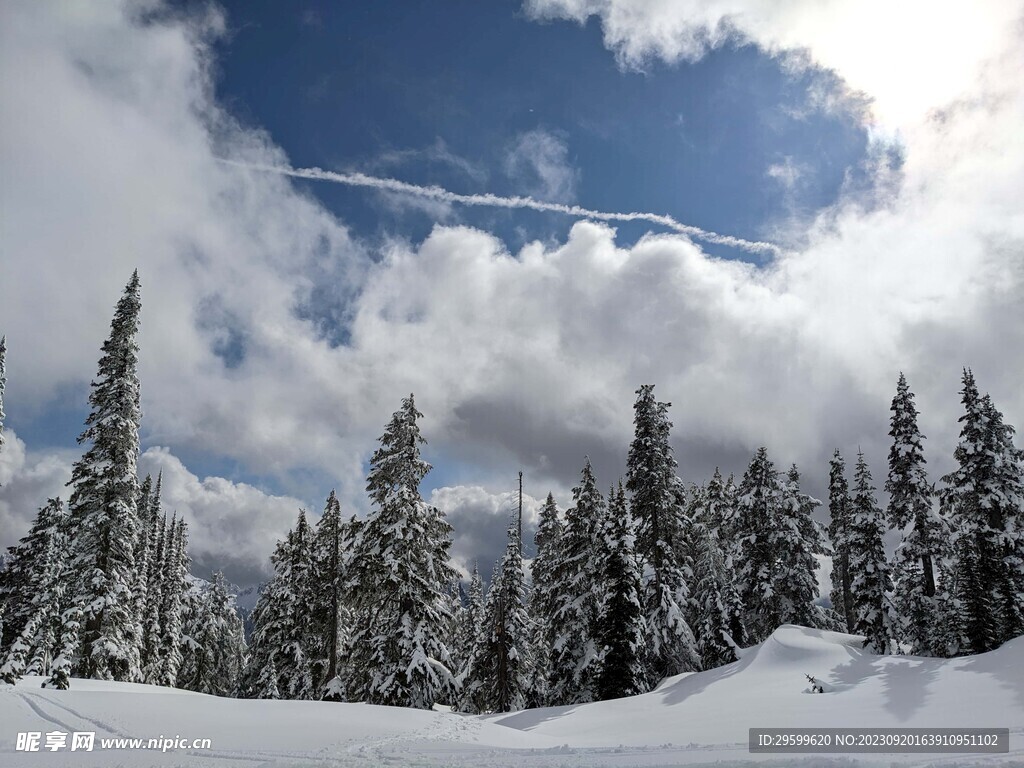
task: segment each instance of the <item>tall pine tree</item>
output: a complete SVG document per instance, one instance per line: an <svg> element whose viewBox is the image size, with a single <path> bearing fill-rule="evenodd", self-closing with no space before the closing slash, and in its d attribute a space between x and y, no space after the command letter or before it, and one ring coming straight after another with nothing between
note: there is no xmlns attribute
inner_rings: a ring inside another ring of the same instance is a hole
<svg viewBox="0 0 1024 768"><path fill-rule="evenodd" d="M795 463L789 471L784 485L783 502L778 545L782 575L778 588L783 603L781 618L783 622L824 629L837 629L828 615L815 603L819 590L816 574L819 564L815 555L828 554L824 528L812 518L812 512L822 503L801 491L799 473Z"/></svg>
<svg viewBox="0 0 1024 768"><path fill-rule="evenodd" d="M697 669L700 664L694 636L685 615L690 596L685 565L678 561L678 550L683 539L682 522L685 498L669 439L672 425L667 416L669 404L655 401L652 385L643 385L637 391L637 399L634 405L634 437L628 453L626 486L631 498L631 512L637 520L637 548L645 567L644 593L643 597L649 645L648 654L648 684L653 685L663 677Z"/></svg>
<svg viewBox="0 0 1024 768"><path fill-rule="evenodd" d="M557 597L560 586L555 573L561 557L562 527L554 497L550 492L540 512L538 527L535 537L536 555L531 563L532 588L529 599L530 614L533 620L535 661L533 681L528 698L530 706L545 706L548 702L548 683L551 672L550 668L551 650L556 639L554 618L558 607Z"/></svg>
<svg viewBox="0 0 1024 768"><path fill-rule="evenodd" d="M19 630L7 649L6 659L1 655L0 679L12 684L23 674L49 674L51 660L57 653L62 613L66 606L66 565L68 554L67 516L60 499L51 499L39 512L28 535L12 550L17 556L12 563L19 587L7 603L11 608L11 628Z"/></svg>
<svg viewBox="0 0 1024 768"><path fill-rule="evenodd" d="M853 633L854 619L852 608L851 574L849 565L850 557L850 530L852 511L852 502L845 473L845 461L837 448L830 462L829 487L829 512L830 516L829 535L832 547L832 563L831 580L832 586L830 597L833 609L843 622L848 633Z"/></svg>
<svg viewBox="0 0 1024 768"><path fill-rule="evenodd" d="M996 409L989 394L984 396L983 406L987 419L986 439L995 457L994 467L996 496L993 502L998 508L1002 549L1001 578L998 587L997 609L1001 623L999 639L1000 643L1024 634L1024 452L1016 448L1013 441L1015 429L1004 422L1002 413Z"/></svg>
<svg viewBox="0 0 1024 768"><path fill-rule="evenodd" d="M355 552L351 594L356 616L354 630L345 654L350 670L348 698L373 703L429 709L436 702L451 701L455 693L450 654L444 639L451 619L447 590L457 575L448 563L452 529L440 511L422 501L418 488L431 466L420 457L420 447L425 441L416 422L422 417L410 395L391 419L372 458L366 486L374 507L361 529Z"/></svg>
<svg viewBox="0 0 1024 768"><path fill-rule="evenodd" d="M140 406L137 335L141 305L138 272L134 272L115 310L110 335L104 345L89 399L91 410L78 442L89 445L85 453L73 466L69 507L73 534L71 563L74 576L74 600L80 612L80 651L76 668L81 676L122 681L137 681L141 675L137 618L134 614L135 549L138 532L138 473Z"/></svg>
<svg viewBox="0 0 1024 768"><path fill-rule="evenodd" d="M478 677L483 683L481 694L486 711L506 712L525 708L532 669L532 656L530 646L531 627L524 602L522 559L517 525L512 524L508 530L508 542L504 556L496 567L485 605L481 639L477 647L477 654L474 662Z"/></svg>
<svg viewBox="0 0 1024 768"><path fill-rule="evenodd" d="M883 537L886 529L883 514L875 499L871 475L862 452L859 452L854 478L854 490L849 530L851 589L851 604L855 633L865 636L864 647L876 654L887 654L893 652L896 630L893 610L888 593L892 588L889 566L884 552Z"/></svg>
<svg viewBox="0 0 1024 768"><path fill-rule="evenodd" d="M550 703L555 705L588 702L595 698L600 655L595 635L599 616L600 601L605 591L598 557L598 538L603 528L606 509L588 458L582 470L580 484L573 488L574 505L567 510L561 538L561 556L551 577L558 585L551 629L549 696Z"/></svg>
<svg viewBox="0 0 1024 768"><path fill-rule="evenodd" d="M629 513L624 490L621 481L616 489L609 490L608 510L601 533L602 541L602 582L606 591L601 602L596 642L601 655L600 670L596 685L597 698L604 700L639 694L646 690L645 655L646 650L644 617L641 602L641 576L635 550L635 521Z"/></svg>
<svg viewBox="0 0 1024 768"><path fill-rule="evenodd" d="M185 671L184 687L195 691L224 697L237 695L241 672L241 664L245 654L245 644L242 623L236 609L234 595L230 593L223 572L214 572L212 582L200 595L201 601L193 623L189 628L189 633L194 643L192 662Z"/></svg>
<svg viewBox="0 0 1024 768"><path fill-rule="evenodd" d="M744 640L743 607L731 568L731 561L725 554L717 532L704 521L695 522L693 533L694 545L694 579L697 608L697 619L695 623L702 666L706 669L711 669L737 660L736 650Z"/></svg>
<svg viewBox="0 0 1024 768"><path fill-rule="evenodd" d="M891 406L892 415L889 434L893 441L889 453L889 471L885 488L890 497L887 513L889 525L896 529L905 529L902 540L896 550L893 567L894 603L900 617L899 635L914 655L933 655L939 652L934 646L936 609L935 601L936 589L935 564L939 543L944 537L942 521L933 510L932 489L927 479L923 449L924 436L919 431L914 397L901 371Z"/></svg>
<svg viewBox="0 0 1024 768"><path fill-rule="evenodd" d="M954 454L958 468L943 478L942 502L949 511L956 534L956 579L966 651L978 653L993 649L1021 630L1021 615L1024 604L1024 578L1021 574L1022 543L1021 534L1024 512L1021 456L1012 443L1013 428L1003 423L1002 415L994 406L989 396L980 397L972 371L965 369L961 394L965 412L960 418L961 428L960 440Z"/></svg>
<svg viewBox="0 0 1024 768"><path fill-rule="evenodd" d="M339 658L346 639L350 619L345 604L345 586L348 576L357 525L355 519L343 520L336 492L332 490L327 500L324 512L316 526L312 544L312 570L308 584L311 628L310 655L314 689L322 693L331 685L331 698L335 697L339 682L334 682L339 676Z"/></svg>

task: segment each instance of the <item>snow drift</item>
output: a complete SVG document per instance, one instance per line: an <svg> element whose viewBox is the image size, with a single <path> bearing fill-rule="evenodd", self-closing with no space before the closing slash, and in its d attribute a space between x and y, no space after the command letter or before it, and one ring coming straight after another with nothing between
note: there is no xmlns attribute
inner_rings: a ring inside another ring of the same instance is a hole
<svg viewBox="0 0 1024 768"><path fill-rule="evenodd" d="M876 656L863 652L859 637L786 625L725 668L667 678L655 691L639 696L572 707L549 708L480 717L364 705L295 701L234 700L141 685L78 680L65 692L39 689L39 678L25 678L15 687L0 688L0 766L235 766L513 766L650 766L771 760L812 765L969 764L983 759L960 755L809 756L751 756L746 749L748 727L847 727L851 726L966 727L1010 727L1011 754L984 757L985 764L1024 764L1024 636L988 654L951 660L898 656ZM97 747L91 752L16 752L18 731L96 731ZM211 750L102 750L98 740L109 736L210 738ZM823 684L825 694L809 694L808 673Z"/></svg>

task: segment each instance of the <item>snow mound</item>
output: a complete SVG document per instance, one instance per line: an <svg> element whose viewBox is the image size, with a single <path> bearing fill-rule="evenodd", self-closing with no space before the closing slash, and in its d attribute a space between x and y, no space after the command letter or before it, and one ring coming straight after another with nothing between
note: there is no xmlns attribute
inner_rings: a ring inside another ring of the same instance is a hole
<svg viewBox="0 0 1024 768"><path fill-rule="evenodd" d="M488 718L496 723L548 736L581 748L664 744L745 745L750 727L892 727L1008 727L1024 732L1024 637L1009 642L998 650L978 656L950 659L874 655L862 650L863 637L787 625L776 630L765 642L744 650L741 660L717 669L667 678L656 690L641 696L577 706L535 710ZM809 674L825 685L825 694L806 695Z"/></svg>
<svg viewBox="0 0 1024 768"><path fill-rule="evenodd" d="M783 625L760 645L746 649L739 661L717 669L667 678L656 690L640 696L583 705L531 710L479 718L443 712L324 702L236 700L136 684L73 680L71 691L40 690L40 678L26 678L0 691L0 765L7 766L202 766L230 768L317 766L336 767L391 765L555 768L572 764L581 768L698 764L742 764L780 757L749 755L747 745L749 727L1009 727L1011 732L1011 754L986 758L986 763L1020 764L1024 756L1024 636L984 655L954 659L878 656L863 651L861 637ZM96 731L96 738L177 736L212 739L212 750L143 751L43 754L16 752L14 740L19 731ZM928 756L877 755L874 760L865 756L834 756L804 765L921 765ZM825 694L806 695L809 674L825 685ZM972 765L970 756L950 756L949 764Z"/></svg>

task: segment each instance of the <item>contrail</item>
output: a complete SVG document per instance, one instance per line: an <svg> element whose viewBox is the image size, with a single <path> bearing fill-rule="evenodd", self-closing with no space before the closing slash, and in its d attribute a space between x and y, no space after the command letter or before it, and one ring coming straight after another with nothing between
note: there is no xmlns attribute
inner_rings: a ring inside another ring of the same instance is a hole
<svg viewBox="0 0 1024 768"><path fill-rule="evenodd" d="M376 177L357 172L343 173L327 171L317 167L297 169L285 166L277 166L222 159L224 163L254 170L280 174L291 177L332 182L351 186L373 188L419 196L439 201L474 206L529 209L539 211L561 213L571 216L608 221L646 221L706 242L727 246L758 254L781 255L781 249L773 243L753 241L718 233L682 223L670 216L644 212L617 213L592 210L580 206L540 201L528 196L501 196L490 193L478 194L463 194L452 192L436 185L421 186L389 178Z"/></svg>

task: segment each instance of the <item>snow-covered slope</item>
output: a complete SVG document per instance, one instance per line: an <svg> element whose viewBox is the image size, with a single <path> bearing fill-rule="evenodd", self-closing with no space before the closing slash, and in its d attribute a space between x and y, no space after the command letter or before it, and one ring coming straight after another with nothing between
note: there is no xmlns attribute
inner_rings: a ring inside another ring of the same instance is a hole
<svg viewBox="0 0 1024 768"><path fill-rule="evenodd" d="M1024 765L1024 637L986 655L950 660L874 656L861 652L859 638L786 625L763 644L747 650L740 661L719 669L667 679L656 691L628 699L475 718L446 713L320 702L238 701L139 685L74 680L70 692L40 690L37 678L26 678L15 688L0 689L0 766L294 766L644 766L712 763L732 765L752 760L773 760L780 765L930 765L1005 764ZM749 726L890 726L894 725L1010 727L1011 755L999 756L884 755L848 757L750 756L746 747ZM97 745L93 752L15 752L17 731L96 731ZM211 750L102 750L97 740L110 736L161 737L211 738ZM823 682L826 694L809 694L806 673Z"/></svg>
<svg viewBox="0 0 1024 768"><path fill-rule="evenodd" d="M993 652L980 656L949 660L901 656L875 656L862 651L859 637L788 625L780 628L764 643L747 650L740 661L715 670L669 678L656 690L642 696L591 704L584 707L535 710L491 719L496 723L554 737L581 746L639 745L665 742L715 744L746 742L749 727L833 727L866 726L949 727L1024 727L1024 638L1018 638ZM806 673L818 679L827 691L822 695L809 694ZM628 718L629 728L620 727Z"/></svg>

